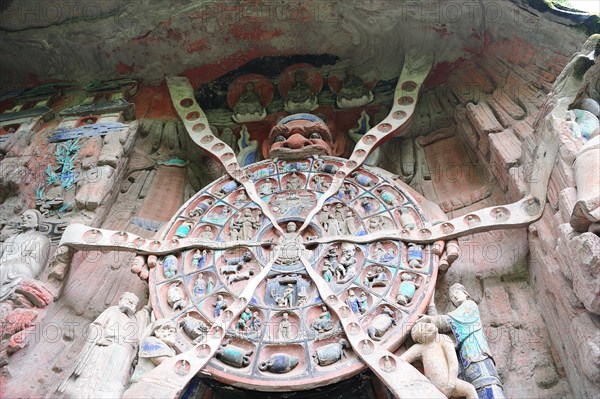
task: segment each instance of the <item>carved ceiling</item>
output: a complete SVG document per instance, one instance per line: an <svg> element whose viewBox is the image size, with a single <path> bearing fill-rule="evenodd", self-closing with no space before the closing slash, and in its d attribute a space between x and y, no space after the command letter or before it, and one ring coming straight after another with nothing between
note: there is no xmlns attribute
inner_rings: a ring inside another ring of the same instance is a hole
<svg viewBox="0 0 600 399"><path fill-rule="evenodd" d="M51 80L78 81L124 77L137 78L156 85L167 75L185 74L196 88L261 57L284 57L309 55L318 59L325 72L350 66L365 80L397 78L405 50L415 46L431 49L442 74L454 63L484 51L490 42L518 36L527 37L530 42L553 43L558 46L568 45L570 33L559 28L586 21L581 15L557 15L540 1L513 0L448 2L436 0L420 1L333 1L315 0L298 2L252 1L218 2L205 0L196 2L139 0L134 2L114 1L43 2L32 0L2 2L0 17L0 39L3 56L0 60L2 90ZM276 73L278 64L270 66Z"/></svg>

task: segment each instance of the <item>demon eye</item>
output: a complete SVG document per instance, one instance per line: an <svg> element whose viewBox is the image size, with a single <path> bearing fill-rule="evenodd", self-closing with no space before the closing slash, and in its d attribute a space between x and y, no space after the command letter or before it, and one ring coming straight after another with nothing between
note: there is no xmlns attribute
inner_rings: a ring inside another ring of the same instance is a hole
<svg viewBox="0 0 600 399"><path fill-rule="evenodd" d="M282 142L286 141L286 139L283 135L279 135L275 138L274 142Z"/></svg>
<svg viewBox="0 0 600 399"><path fill-rule="evenodd" d="M309 138L312 139L322 139L322 136L318 133L314 132L310 134Z"/></svg>

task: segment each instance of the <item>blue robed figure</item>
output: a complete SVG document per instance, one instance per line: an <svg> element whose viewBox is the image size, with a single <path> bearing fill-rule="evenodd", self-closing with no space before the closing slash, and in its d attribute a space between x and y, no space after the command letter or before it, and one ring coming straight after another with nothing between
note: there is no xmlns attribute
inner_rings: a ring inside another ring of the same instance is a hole
<svg viewBox="0 0 600 399"><path fill-rule="evenodd" d="M449 290L449 298L457 308L446 315L430 316L423 316L419 321L434 323L442 333L452 331L456 339L458 356L461 364L461 378L475 386L480 399L505 399L504 391L496 369L495 364L485 337L478 307L466 290L461 284L453 284Z"/></svg>

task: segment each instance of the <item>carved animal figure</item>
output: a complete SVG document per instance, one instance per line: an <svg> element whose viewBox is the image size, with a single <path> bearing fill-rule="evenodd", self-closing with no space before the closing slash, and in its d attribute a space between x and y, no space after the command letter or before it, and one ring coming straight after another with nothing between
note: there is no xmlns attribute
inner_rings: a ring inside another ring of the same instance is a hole
<svg viewBox="0 0 600 399"><path fill-rule="evenodd" d="M225 266L221 268L221 273L224 274L233 274L237 273L241 269L243 265L241 264L237 264L239 265L231 265Z"/></svg>
<svg viewBox="0 0 600 399"><path fill-rule="evenodd" d="M368 328L367 327L367 332L370 338L376 341L379 341L391 327L392 325L396 325L396 321L394 319L394 312L390 309L388 307L384 307L381 314L375 317Z"/></svg>
<svg viewBox="0 0 600 399"><path fill-rule="evenodd" d="M249 280L255 273L255 272L254 268L249 268L247 271L239 273L234 274L230 274L227 278L227 281L229 285L239 281Z"/></svg>
<svg viewBox="0 0 600 399"><path fill-rule="evenodd" d="M191 316L188 314L178 323L183 330L194 342L194 343L198 343L202 341L208 331L208 328L204 322Z"/></svg>
<svg viewBox="0 0 600 399"><path fill-rule="evenodd" d="M349 348L349 343L345 339L341 339L336 343L332 343L324 346L316 350L316 351L312 356L316 364L321 366L325 366L333 364L341 360L341 358L346 356L345 349Z"/></svg>
<svg viewBox="0 0 600 399"><path fill-rule="evenodd" d="M252 260L252 255L250 251L245 251L241 257L226 258L225 260L228 266L235 266L238 268L234 271L230 273L234 273L238 270L246 263Z"/></svg>
<svg viewBox="0 0 600 399"><path fill-rule="evenodd" d="M187 300L183 291L180 287L181 282L178 281L170 285L170 286L167 292L167 301L174 311L181 310L187 306Z"/></svg>

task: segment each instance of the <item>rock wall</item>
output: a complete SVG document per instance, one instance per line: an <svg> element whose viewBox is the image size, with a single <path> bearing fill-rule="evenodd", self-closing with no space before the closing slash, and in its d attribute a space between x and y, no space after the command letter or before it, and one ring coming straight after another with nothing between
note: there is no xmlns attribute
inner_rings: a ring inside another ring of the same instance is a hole
<svg viewBox="0 0 600 399"><path fill-rule="evenodd" d="M572 216L575 204L581 192L592 187L598 196L598 185L593 183L598 172L598 162L587 165L587 176L576 176L581 170L573 171L576 154L582 143L573 137L574 125L567 117L567 108L578 108L582 96L598 100L596 88L600 73L598 51L600 36L596 34L588 40L580 52L574 55L556 83L548 101L550 111L540 122L537 139L555 141L559 147L559 153L552 167L545 212L541 219L529 227L530 261L531 278L538 304L548 327L552 341L563 363L575 397L600 397L600 239L597 232L574 231ZM582 69L580 62L583 57L588 60ZM598 148L595 152L598 159ZM532 155L528 151L525 156Z"/></svg>
<svg viewBox="0 0 600 399"><path fill-rule="evenodd" d="M502 43L489 58L472 61L472 66L457 70L448 80L474 79L476 96L466 96L456 108L454 118L458 133L476 155L478 162L488 166L493 182L501 188L507 201L515 201L545 176L549 176L546 207L543 217L527 229L474 236L461 241L462 256L441 280L445 285L461 280L479 301L500 373L504 380L508 397L598 397L600 378L600 324L598 304L600 297L600 237L592 232L575 232L569 223L577 195L574 163L577 146L571 139L571 130L566 111L585 87L593 87L599 76L597 65L589 69L585 75L571 64L557 77L563 65L582 56L590 56L599 39L597 35L591 37L580 52L572 56L556 53L542 61L536 50L522 42L508 58L501 55L511 48L511 43ZM556 156L540 162L534 148L545 145L555 148ZM439 295L436 299L442 309L446 303ZM532 62L518 62L525 53ZM463 187L468 184L460 182L456 186Z"/></svg>
<svg viewBox="0 0 600 399"><path fill-rule="evenodd" d="M385 167L397 173L428 198L433 199L452 218L492 204L515 202L548 176L546 209L542 218L528 229L479 234L461 239L461 256L439 282L436 297L440 313L452 310L443 288L461 281L479 302L487 332L508 397L596 397L599 386L599 330L598 307L600 281L598 276L600 239L593 233L576 233L569 224L577 192L574 173L575 145L564 137L565 112L559 117L552 116L561 102L573 103L580 86L585 87L580 76L572 94L564 91L564 80L573 73L573 67L563 68L573 59L572 50L539 44L535 47L522 39L496 41L479 57L474 57L455 69L448 77L448 84L432 88L434 102L425 101L409 130L420 138L401 139L386 146ZM545 142L554 142L558 155L542 162L537 159L535 149ZM587 56L593 50L598 37L593 35L580 53ZM590 69L588 75L600 76L596 70ZM448 110L453 113L448 121Z"/></svg>

